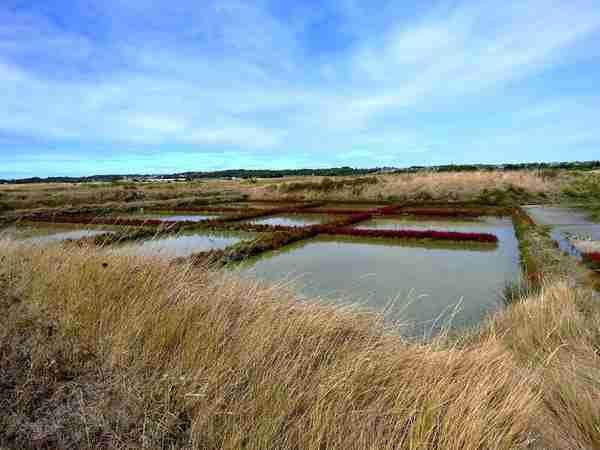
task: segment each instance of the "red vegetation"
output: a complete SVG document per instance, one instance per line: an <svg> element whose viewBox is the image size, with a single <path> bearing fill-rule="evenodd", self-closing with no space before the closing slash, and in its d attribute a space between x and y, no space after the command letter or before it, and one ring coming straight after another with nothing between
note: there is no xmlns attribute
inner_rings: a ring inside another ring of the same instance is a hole
<svg viewBox="0 0 600 450"><path fill-rule="evenodd" d="M44 222L104 225L117 225L135 227L157 228L162 232L169 233L187 229L225 229L265 233L270 235L261 236L249 246L243 245L236 246L231 251L217 252L196 255L197 259L226 257L227 260L238 260L264 251L276 249L288 243L320 234L397 239L421 239L444 240L467 242L496 243L499 239L492 234L482 233L472 233L426 230L374 230L348 228L352 225L371 219L374 213L343 210L344 216L327 223L307 226L262 225L243 222L255 218L283 214L306 212L306 208L275 208L273 209L243 209L239 214L201 221L166 221L154 219L142 219L100 216L90 216L56 215L45 213L40 213L25 217L24 220ZM463 215L472 216L487 213L483 210L469 210L454 208L405 208L401 211L405 213L428 215ZM394 214L399 207L395 204L375 210L374 214ZM175 211L208 211L205 209L179 208ZM591 254L590 261L600 261L600 254Z"/></svg>
<svg viewBox="0 0 600 450"><path fill-rule="evenodd" d="M323 234L352 236L359 237L370 237L400 239L428 239L477 242L488 243L495 243L499 240L495 235L486 233L471 233L429 230L388 230L366 229L340 228L324 226L320 228L319 232Z"/></svg>
<svg viewBox="0 0 600 450"><path fill-rule="evenodd" d="M587 253L583 254L584 259L588 261L596 264L600 264L600 252L590 252L592 253Z"/></svg>

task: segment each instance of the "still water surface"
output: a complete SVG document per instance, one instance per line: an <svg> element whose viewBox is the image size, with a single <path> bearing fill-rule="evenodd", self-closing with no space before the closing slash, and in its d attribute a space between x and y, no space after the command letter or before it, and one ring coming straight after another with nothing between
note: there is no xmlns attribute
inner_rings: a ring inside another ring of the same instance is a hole
<svg viewBox="0 0 600 450"><path fill-rule="evenodd" d="M114 231L114 228L101 226L89 226L81 227L77 225L63 224L41 224L37 225L19 225L8 228L0 232L0 237L7 237L31 244L45 244L64 241L70 239L75 240L87 237L91 237Z"/></svg>
<svg viewBox="0 0 600 450"><path fill-rule="evenodd" d="M319 214L315 213L311 214L302 214L288 214L259 218L248 221L250 223L254 224L288 226L306 226L319 224L339 219L339 216L333 216L325 214Z"/></svg>
<svg viewBox="0 0 600 450"><path fill-rule="evenodd" d="M570 244L569 237L573 237L593 240L597 241L600 240L600 224L591 221L587 212L583 210L574 207L552 206L528 206L523 208L537 224L550 226L551 232L551 236L559 245L562 250L571 254L581 260L582 256L580 252Z"/></svg>
<svg viewBox="0 0 600 450"><path fill-rule="evenodd" d="M182 233L175 235L162 238L148 240L140 243L136 243L126 244L114 251L119 254L134 255L160 256L168 258L186 257L195 253L224 248L244 240L253 238L253 234L240 232L193 232L188 233Z"/></svg>
<svg viewBox="0 0 600 450"><path fill-rule="evenodd" d="M130 218L144 220L176 221L200 221L218 218L222 216L215 214L180 214L161 213L157 214L138 214L125 217Z"/></svg>
<svg viewBox="0 0 600 450"><path fill-rule="evenodd" d="M398 230L432 230L462 232L487 233L494 233L494 229L505 230L503 229L512 228L512 222L510 218L502 217L465 218L461 219L447 218L427 218L411 216L378 216L370 220L354 225L354 228L363 229Z"/></svg>
<svg viewBox="0 0 600 450"><path fill-rule="evenodd" d="M476 324L486 314L499 308L501 291L507 282L519 280L520 272L518 244L510 219L501 219L487 225L482 221L470 228L462 225L472 231L481 231L495 233L499 239L498 245L482 244L464 244L329 237L323 236L295 244L247 262L241 269L243 275L271 281L292 280L302 294L308 297L320 297L326 301L339 299L371 309L385 311L387 319L416 323L410 334L422 334L438 328L441 323L448 320L457 304L459 309L450 324L458 328ZM394 301L396 306L391 310L385 310ZM436 229L445 229L438 220ZM456 226L448 224L448 229Z"/></svg>

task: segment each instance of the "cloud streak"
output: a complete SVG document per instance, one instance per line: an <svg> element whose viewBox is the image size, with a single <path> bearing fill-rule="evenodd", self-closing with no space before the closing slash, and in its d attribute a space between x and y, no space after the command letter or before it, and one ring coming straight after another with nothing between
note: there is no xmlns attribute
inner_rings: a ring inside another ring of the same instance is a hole
<svg viewBox="0 0 600 450"><path fill-rule="evenodd" d="M177 161L175 170L195 170L260 164L283 167L303 165L351 164L361 166L418 164L491 160L554 159L567 152L581 159L591 159L600 139L592 130L599 93L568 70L575 67L598 75L600 5L591 1L560 2L551 0L438 3L424 9L421 3L401 7L387 2L365 9L363 2L328 0L287 13L268 1L151 2L110 0L99 5L82 1L61 21L44 9L9 4L0 7L0 165L12 164L14 173L88 173L102 166L124 172L173 166L165 160ZM54 162L56 153L71 154L83 161L65 166ZM30 152L33 146L43 162L39 164L13 156ZM91 156L102 147L106 162L99 165ZM55 13L67 12L68 2L57 1ZM512 119L525 111L532 111L521 123ZM564 86L581 87L582 92L565 92ZM569 103L568 110L546 106ZM587 98L585 106L574 99Z"/></svg>

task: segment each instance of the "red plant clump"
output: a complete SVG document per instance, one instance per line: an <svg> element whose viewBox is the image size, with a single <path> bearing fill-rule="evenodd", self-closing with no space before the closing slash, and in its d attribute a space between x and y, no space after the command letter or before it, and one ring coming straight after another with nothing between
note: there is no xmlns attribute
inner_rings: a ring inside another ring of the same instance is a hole
<svg viewBox="0 0 600 450"><path fill-rule="evenodd" d="M600 252L589 252L591 253L587 253L583 254L584 259L596 264L600 264Z"/></svg>
<svg viewBox="0 0 600 450"><path fill-rule="evenodd" d="M323 226L319 231L323 234L363 237L393 238L398 239L430 239L490 243L495 243L499 240L495 235L486 233L471 233L429 230L386 230L368 229L340 228Z"/></svg>

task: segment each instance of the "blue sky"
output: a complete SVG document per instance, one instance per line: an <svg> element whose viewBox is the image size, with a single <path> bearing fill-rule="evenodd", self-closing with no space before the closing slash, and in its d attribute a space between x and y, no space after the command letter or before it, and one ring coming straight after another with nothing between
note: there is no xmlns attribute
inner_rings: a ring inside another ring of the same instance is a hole
<svg viewBox="0 0 600 450"><path fill-rule="evenodd" d="M306 0L302 1L248 0L1 0L0 5L0 178L113 173L148 173L235 168L289 168L351 165L355 167L426 165L447 163L585 160L600 158L600 2L596 0L480 0L476 1L374 0Z"/></svg>

